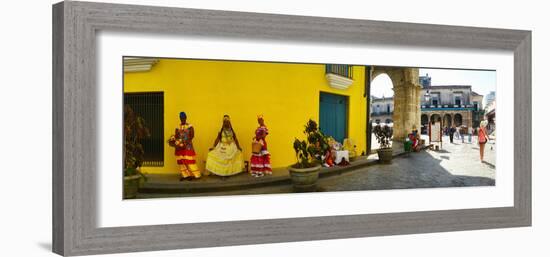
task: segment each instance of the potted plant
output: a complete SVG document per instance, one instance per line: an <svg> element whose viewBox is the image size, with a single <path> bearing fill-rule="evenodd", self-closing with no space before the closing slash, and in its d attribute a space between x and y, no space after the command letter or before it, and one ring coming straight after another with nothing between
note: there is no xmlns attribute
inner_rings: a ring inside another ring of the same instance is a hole
<svg viewBox="0 0 550 257"><path fill-rule="evenodd" d="M144 154L144 150L141 141L146 138L151 137L148 129L145 125L145 120L140 116L136 114L129 105L124 105L124 141L125 145L124 152L124 167L123 171L124 179L124 199L135 198L137 195L138 188L141 181L145 179L143 175L139 170L143 162Z"/></svg>
<svg viewBox="0 0 550 257"><path fill-rule="evenodd" d="M393 129L387 125L382 125L378 124L373 128L373 132L380 146L380 147L377 151L379 158L380 163L387 164L391 163L393 154L393 150L391 146L391 140L393 133Z"/></svg>
<svg viewBox="0 0 550 257"><path fill-rule="evenodd" d="M318 130L317 123L310 119L305 127L304 133L306 136L307 140L300 140L296 138L294 141L293 147L296 153L297 163L289 167L289 171L295 192L311 192L316 190L322 159L329 146L326 137Z"/></svg>

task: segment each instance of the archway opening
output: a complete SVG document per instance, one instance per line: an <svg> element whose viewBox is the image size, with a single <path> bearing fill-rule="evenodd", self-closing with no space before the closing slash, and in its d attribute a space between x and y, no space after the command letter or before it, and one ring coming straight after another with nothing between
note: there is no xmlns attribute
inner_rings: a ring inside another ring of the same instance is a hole
<svg viewBox="0 0 550 257"><path fill-rule="evenodd" d="M421 134L428 134L429 118L427 114L422 114L421 117Z"/></svg>
<svg viewBox="0 0 550 257"><path fill-rule="evenodd" d="M371 127L370 132L372 128L377 125L386 125L393 128L394 99L393 82L387 73L378 74L371 82L370 87L370 118L369 122ZM374 134L371 134L370 146L371 152L380 148L379 144Z"/></svg>
<svg viewBox="0 0 550 257"><path fill-rule="evenodd" d="M431 123L436 122L441 122L442 120L441 116L438 114L432 114L430 118L430 121Z"/></svg>
<svg viewBox="0 0 550 257"><path fill-rule="evenodd" d="M452 126L452 116L449 114L445 114L443 120L443 126L448 128Z"/></svg>
<svg viewBox="0 0 550 257"><path fill-rule="evenodd" d="M455 127L458 127L462 125L462 115L458 113L454 115L454 123Z"/></svg>

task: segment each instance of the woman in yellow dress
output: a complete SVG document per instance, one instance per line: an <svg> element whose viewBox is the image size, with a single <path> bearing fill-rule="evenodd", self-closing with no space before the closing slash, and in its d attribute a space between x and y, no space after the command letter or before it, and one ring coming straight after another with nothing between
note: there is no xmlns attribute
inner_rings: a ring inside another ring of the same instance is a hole
<svg viewBox="0 0 550 257"><path fill-rule="evenodd" d="M224 115L223 121L223 125L214 143L214 147L210 149L207 157L206 168L210 172L220 176L229 176L237 174L243 171L244 167L242 150L240 146L235 133L232 127L229 115Z"/></svg>

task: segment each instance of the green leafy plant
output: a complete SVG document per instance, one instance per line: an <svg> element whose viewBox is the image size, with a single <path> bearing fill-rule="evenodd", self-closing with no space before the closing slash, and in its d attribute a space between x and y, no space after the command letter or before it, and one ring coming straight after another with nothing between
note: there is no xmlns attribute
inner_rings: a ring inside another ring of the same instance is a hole
<svg viewBox="0 0 550 257"><path fill-rule="evenodd" d="M379 144L381 149L390 148L391 148L391 140L393 133L393 129L387 125L382 125L378 124L373 128L373 132Z"/></svg>
<svg viewBox="0 0 550 257"><path fill-rule="evenodd" d="M303 140L295 139L293 145L296 154L297 162L293 167L300 168L307 168L316 166L321 160L323 155L329 150L328 138L319 130L316 122L310 119L306 124L303 132L306 136L307 141Z"/></svg>
<svg viewBox="0 0 550 257"><path fill-rule="evenodd" d="M141 141L146 138L150 137L150 133L145 124L145 120L141 116L137 115L129 105L124 105L124 141L125 145L124 158L124 175L127 176L138 174L138 168L142 165L145 153Z"/></svg>

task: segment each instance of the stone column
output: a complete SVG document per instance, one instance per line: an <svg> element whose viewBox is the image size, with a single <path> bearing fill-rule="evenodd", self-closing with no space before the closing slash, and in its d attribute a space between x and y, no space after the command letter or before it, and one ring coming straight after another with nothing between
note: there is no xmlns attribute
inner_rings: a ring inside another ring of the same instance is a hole
<svg viewBox="0 0 550 257"><path fill-rule="evenodd" d="M463 125L465 125L469 127L472 127L472 111L466 111L464 116L463 119Z"/></svg>
<svg viewBox="0 0 550 257"><path fill-rule="evenodd" d="M405 68L403 71L404 75L404 79L405 89L406 87L408 92L407 97L407 107L408 105L407 113L406 126L405 128L407 133L413 131L411 130L415 127L420 130L421 118L421 86L419 83L419 72L418 68Z"/></svg>
<svg viewBox="0 0 550 257"><path fill-rule="evenodd" d="M393 139L397 141L403 141L405 134L404 136L403 130L405 126L404 121L405 116L406 102L405 91L402 85L394 85L394 112L393 119L394 117L393 126Z"/></svg>
<svg viewBox="0 0 550 257"><path fill-rule="evenodd" d="M415 96L414 100L415 102L414 106L416 107L415 110L416 123L416 127L420 132L421 128L421 115L422 117L421 108L421 99L422 97L421 92L421 87L422 86L419 85L415 86Z"/></svg>
<svg viewBox="0 0 550 257"><path fill-rule="evenodd" d="M416 116L415 118L416 111L415 100L414 102L415 94L416 89L415 91L414 85L410 83L407 83L402 86L405 90L405 97L406 107L404 111L405 116L404 121L404 126L403 131L405 137L411 131L413 127L416 123Z"/></svg>

